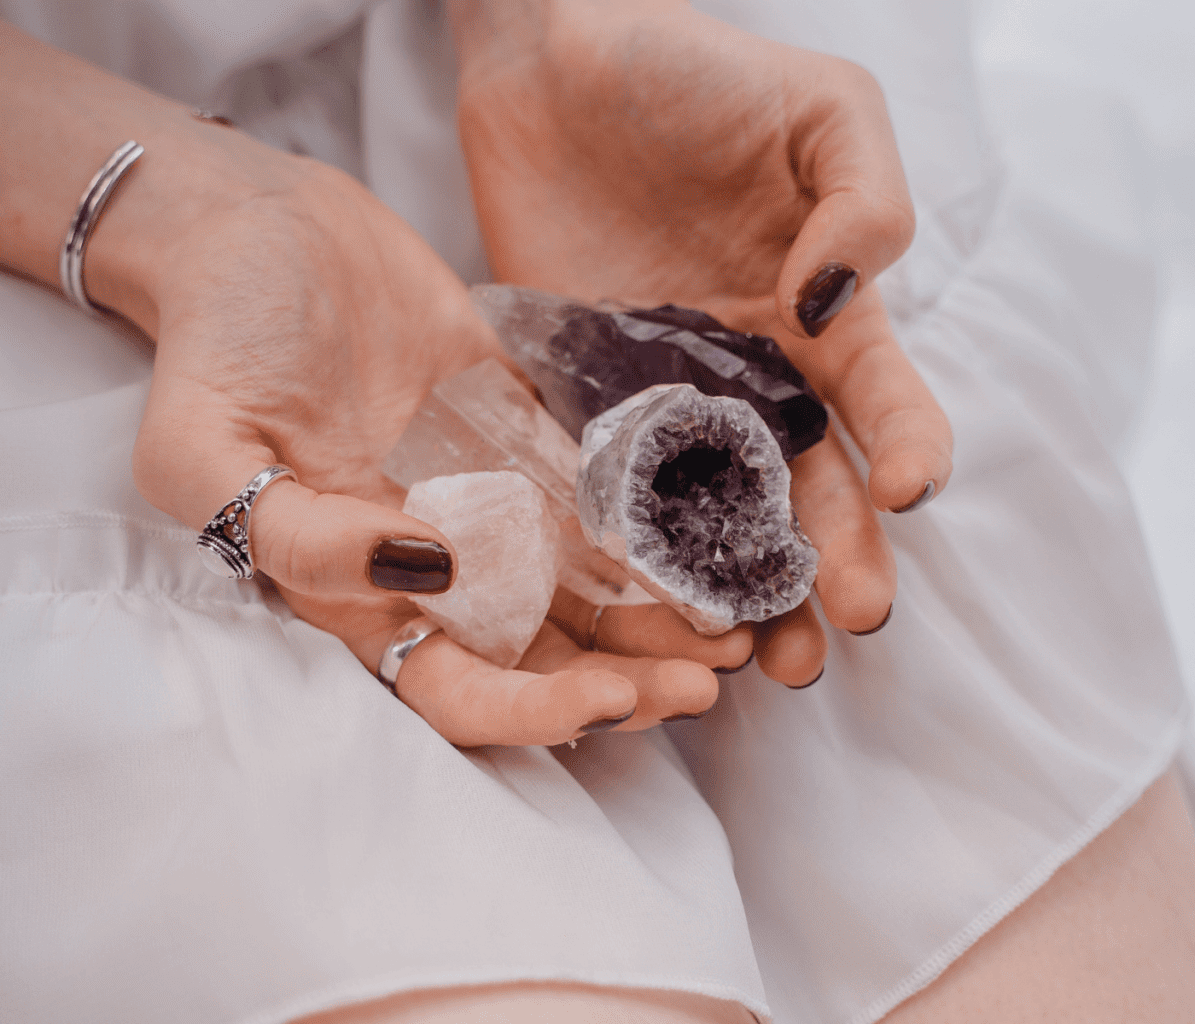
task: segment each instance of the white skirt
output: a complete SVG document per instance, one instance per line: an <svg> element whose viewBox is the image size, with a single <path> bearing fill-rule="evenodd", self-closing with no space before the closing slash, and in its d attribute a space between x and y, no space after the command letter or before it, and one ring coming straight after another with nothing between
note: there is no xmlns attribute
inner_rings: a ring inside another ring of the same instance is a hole
<svg viewBox="0 0 1195 1024"><path fill-rule="evenodd" d="M836 14L786 11L780 5L733 5L747 27L860 59L885 84L921 218L918 242L882 283L903 344L953 421L957 464L949 489L921 513L886 519L901 578L892 622L871 638L833 634L825 677L811 690L792 693L752 668L727 681L711 715L644 734L587 736L576 748L456 750L381 688L337 639L295 618L268 586L217 581L196 562L192 534L138 497L128 468L152 357L135 337L77 314L47 290L0 276L0 1019L265 1024L407 988L547 978L682 990L738 1001L781 1024L871 1022L932 978L1133 802L1167 766L1184 734L1187 708L1128 497L1107 450L1126 413L1110 365L1150 288L1149 268L1129 237L1113 238L1048 203L989 159L966 58L967 28L944 0L933 24L911 25L897 3L879 5L865 27ZM422 5L378 4L361 24L360 126L367 142L359 172L469 277L483 272L474 222L462 210L446 95L428 91L395 121L395 91L419 75L445 75L442 28ZM254 59L311 44L313 22L281 16ZM239 51L175 94L235 89L247 57ZM50 4L6 3L6 15L27 24ZM258 123L285 124L290 112L261 109ZM334 32L351 25L357 5L345 4Z"/></svg>

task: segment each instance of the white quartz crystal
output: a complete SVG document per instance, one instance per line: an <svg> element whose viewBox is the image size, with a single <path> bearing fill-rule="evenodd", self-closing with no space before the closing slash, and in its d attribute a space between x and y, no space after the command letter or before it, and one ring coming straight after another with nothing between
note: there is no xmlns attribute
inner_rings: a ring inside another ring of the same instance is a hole
<svg viewBox="0 0 1195 1024"><path fill-rule="evenodd" d="M439 477L413 484L409 491L403 511L439 529L454 544L458 559L457 576L449 592L416 598L414 603L441 625L450 638L505 669L516 665L544 621L555 590L560 561L560 531L541 488L516 471L466 473Z"/></svg>

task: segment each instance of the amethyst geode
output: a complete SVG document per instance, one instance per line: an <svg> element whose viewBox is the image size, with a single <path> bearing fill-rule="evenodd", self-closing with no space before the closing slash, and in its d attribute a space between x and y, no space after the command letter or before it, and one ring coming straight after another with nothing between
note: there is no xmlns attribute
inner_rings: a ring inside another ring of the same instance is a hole
<svg viewBox="0 0 1195 1024"><path fill-rule="evenodd" d="M702 634L717 635L744 621L763 621L795 608L809 595L819 556L794 520L789 498L790 474L776 439L749 403L739 399L706 396L691 386L655 386L633 396L589 422L584 431L577 487L579 517L588 540L620 564L649 592L679 610Z"/></svg>
<svg viewBox="0 0 1195 1024"><path fill-rule="evenodd" d="M826 410L801 373L794 368L772 338L730 330L706 313L671 305L650 309L621 308L607 303L594 308L546 292L501 285L486 285L472 288L473 303L496 330L505 348L537 386L550 413L579 441L586 422L649 386L666 383L687 383L706 395L738 398L750 403L775 438L786 462L823 438L827 424Z"/></svg>

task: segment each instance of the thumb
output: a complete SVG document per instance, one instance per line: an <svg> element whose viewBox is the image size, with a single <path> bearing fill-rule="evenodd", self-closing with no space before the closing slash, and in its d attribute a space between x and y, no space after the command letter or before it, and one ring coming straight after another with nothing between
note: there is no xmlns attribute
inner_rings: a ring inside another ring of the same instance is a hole
<svg viewBox="0 0 1195 1024"><path fill-rule="evenodd" d="M309 595L328 593L374 595L387 591L404 594L439 594L449 589L455 576L456 554L447 539L431 526L393 509L347 495L317 492L292 479L282 479L265 490L254 504L250 520L250 551L256 566L286 590Z"/></svg>
<svg viewBox="0 0 1195 1024"><path fill-rule="evenodd" d="M453 584L457 559L451 543L436 529L393 508L349 495L319 492L303 483L302 466L297 466L297 479L279 478L265 487L251 504L247 522L249 551L254 566L287 590L306 595L332 594L369 596L443 593ZM248 441L236 429L208 430L197 444L195 432L179 429L180 419L167 426L148 409L134 452L134 478L139 490L150 502L200 532L265 467L284 462L279 453L260 441Z"/></svg>
<svg viewBox="0 0 1195 1024"><path fill-rule="evenodd" d="M782 266L777 288L777 305L786 327L799 337L817 337L858 292L911 245L916 219L881 88L872 76L861 67L826 56L803 115L797 119L790 141L790 160L800 191L815 203L801 225Z"/></svg>

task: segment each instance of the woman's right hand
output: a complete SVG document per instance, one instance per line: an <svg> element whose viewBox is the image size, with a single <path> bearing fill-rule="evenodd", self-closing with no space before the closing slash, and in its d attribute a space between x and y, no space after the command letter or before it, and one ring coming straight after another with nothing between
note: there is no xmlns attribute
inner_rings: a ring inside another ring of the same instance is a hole
<svg viewBox="0 0 1195 1024"><path fill-rule="evenodd" d="M490 329L473 313L465 287L414 232L355 180L329 167L267 148L238 132L191 117L185 109L41 44L0 22L0 264L56 286L58 249L85 183L120 141L135 137L146 149L101 216L85 257L88 296L139 324L157 344L152 386L134 451L134 478L147 500L197 531L264 466L283 462L298 474L270 485L255 503L250 527L253 558L299 616L341 638L371 673L396 629L418 613L409 596L446 586L453 576L453 547L435 529L400 512L403 494L378 469L422 399L437 382L501 351ZM672 714L703 711L717 696L711 669L691 661L583 652L550 622L533 643L520 670L502 671L437 633L416 647L399 673L398 695L446 738L458 744L557 744L636 710L622 728L642 728ZM705 644L699 653L709 665L736 665L748 656L734 636ZM586 626L559 619L576 636Z"/></svg>

